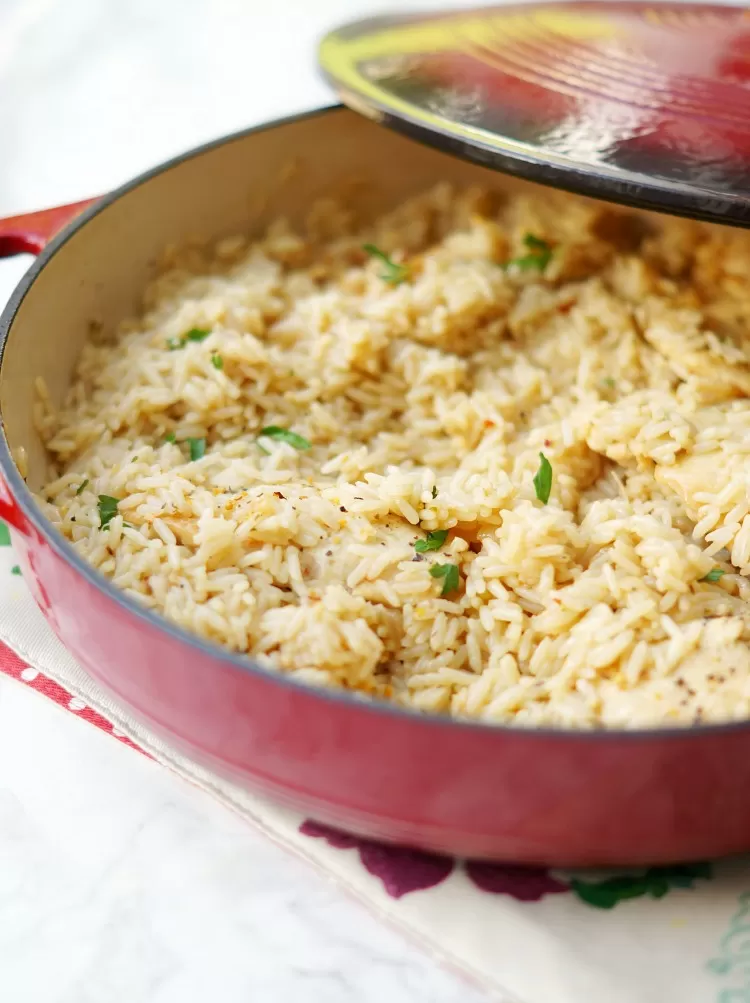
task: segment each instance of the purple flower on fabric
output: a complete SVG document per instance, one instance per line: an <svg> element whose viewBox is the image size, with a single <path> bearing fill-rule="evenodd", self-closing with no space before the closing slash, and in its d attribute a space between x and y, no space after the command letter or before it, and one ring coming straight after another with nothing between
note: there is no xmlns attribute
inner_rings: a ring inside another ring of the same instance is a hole
<svg viewBox="0 0 750 1003"><path fill-rule="evenodd" d="M311 837L324 839L332 846L339 849L357 849L362 864L369 873L380 879L387 893L394 898L399 898L411 892L436 887L448 878L456 863L448 857L385 844L353 836L308 819L300 827L300 832ZM466 874L476 887L491 894L505 894L517 900L526 902L539 901L547 895L570 891L569 886L555 878L544 868L495 864L479 861L468 861L465 866Z"/></svg>
<svg viewBox="0 0 750 1003"><path fill-rule="evenodd" d="M391 847L372 842L363 841L360 845L359 852L362 864L369 873L381 880L387 893L392 897L399 898L408 893L437 886L449 877L454 867L454 861L449 857L396 847Z"/></svg>
<svg viewBox="0 0 750 1003"><path fill-rule="evenodd" d="M326 840L331 846L341 849L347 849L356 847L359 842L358 838L322 824L311 820L306 820L300 825L299 830L302 834L315 838L321 838Z"/></svg>
<svg viewBox="0 0 750 1003"><path fill-rule="evenodd" d="M552 876L546 868L493 863L481 861L467 861L465 866L466 874L475 886L483 891L493 894L505 894L519 901L528 902L538 901L549 895L570 891L570 886Z"/></svg>
<svg viewBox="0 0 750 1003"><path fill-rule="evenodd" d="M454 867L454 861L449 857L383 844L349 835L307 819L300 827L300 832L309 836L325 839L330 845L340 849L357 848L362 865L368 872L381 881L387 894L397 899L411 892L435 887L448 878Z"/></svg>
<svg viewBox="0 0 750 1003"><path fill-rule="evenodd" d="M602 881L573 877L568 881L558 879L546 868L466 860L464 867L467 878L481 891L492 894L506 895L520 902L537 902L550 895L571 892L584 904L601 909L610 909L624 900L642 897L661 898L672 888L692 889L696 880L712 878L711 864L699 863L650 868L641 873L618 875ZM440 885L454 871L455 861L449 857L383 844L349 835L307 819L300 827L300 832L312 837L325 839L330 845L340 849L357 849L362 864L369 873L380 879L387 893L394 898Z"/></svg>

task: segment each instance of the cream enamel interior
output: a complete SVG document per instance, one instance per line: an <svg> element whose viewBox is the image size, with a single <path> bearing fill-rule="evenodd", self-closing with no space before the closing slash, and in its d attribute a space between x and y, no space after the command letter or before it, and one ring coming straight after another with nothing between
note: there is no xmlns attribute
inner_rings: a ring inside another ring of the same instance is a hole
<svg viewBox="0 0 750 1003"><path fill-rule="evenodd" d="M260 233L270 221L283 214L293 221L301 217L314 199L354 184L365 211L377 212L441 180L505 188L524 184L405 139L347 110L338 108L231 139L183 159L130 188L81 226L50 259L24 297L11 326L0 370L0 411L13 455L22 447L28 459L28 485L35 491L44 481L45 457L33 424L34 381L43 377L55 406L63 399L82 345L95 324L112 331L123 317L137 310L140 296L158 257L167 245L193 239L208 240L239 232Z"/></svg>

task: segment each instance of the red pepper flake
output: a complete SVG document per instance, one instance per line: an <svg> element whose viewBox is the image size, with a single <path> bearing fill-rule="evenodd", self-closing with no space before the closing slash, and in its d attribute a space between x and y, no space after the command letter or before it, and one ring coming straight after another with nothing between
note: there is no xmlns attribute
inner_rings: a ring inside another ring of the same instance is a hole
<svg viewBox="0 0 750 1003"><path fill-rule="evenodd" d="M548 448L552 446L552 442L549 439L545 439L544 442L544 446Z"/></svg>
<svg viewBox="0 0 750 1003"><path fill-rule="evenodd" d="M494 427L495 424L493 420L485 419L483 423L484 427L489 428Z"/></svg>

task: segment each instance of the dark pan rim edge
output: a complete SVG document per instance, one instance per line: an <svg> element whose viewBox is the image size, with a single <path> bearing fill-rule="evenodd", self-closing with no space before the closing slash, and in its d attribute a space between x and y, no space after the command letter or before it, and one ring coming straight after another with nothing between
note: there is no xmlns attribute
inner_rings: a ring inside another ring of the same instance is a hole
<svg viewBox="0 0 750 1003"><path fill-rule="evenodd" d="M526 740L559 740L576 742L682 740L749 730L750 720L733 722L640 729L600 729L580 730L548 726L537 728L460 719L400 707L383 700L362 697L349 691L318 688L264 668L247 656L235 654L219 645L204 640L138 603L85 561L68 541L44 516L14 462L6 436L4 422L0 413L0 471L21 511L55 553L87 582L128 614L167 635L181 646L192 648L230 668L316 699L335 703L358 712L411 722L414 727L459 730L483 735ZM242 140L257 133L343 110L344 106L336 104L298 113L230 134L193 148L143 172L98 200L64 228L35 259L17 286L0 316L0 369L11 327L20 307L36 279L47 264L81 228L114 202L151 179L185 162L226 144Z"/></svg>

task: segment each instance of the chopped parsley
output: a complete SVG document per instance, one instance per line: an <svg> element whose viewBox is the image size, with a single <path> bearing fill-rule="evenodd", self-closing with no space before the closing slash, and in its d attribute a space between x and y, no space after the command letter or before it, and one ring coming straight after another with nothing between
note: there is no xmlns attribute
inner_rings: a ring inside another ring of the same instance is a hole
<svg viewBox="0 0 750 1003"><path fill-rule="evenodd" d="M438 530L428 533L427 538L416 541L414 548L417 553L423 553L440 550L448 535L449 530Z"/></svg>
<svg viewBox="0 0 750 1003"><path fill-rule="evenodd" d="M363 245L363 250L370 256L379 260L383 266L383 270L380 274L380 278L387 283L394 286L398 285L409 278L410 271L408 266L393 261L391 257L374 245L369 243Z"/></svg>
<svg viewBox="0 0 750 1003"><path fill-rule="evenodd" d="M211 363L216 370L222 370L224 365L224 361L221 355L217 353L213 353L211 356Z"/></svg>
<svg viewBox="0 0 750 1003"><path fill-rule="evenodd" d="M458 566L454 564L444 564L442 565L432 565L429 570L429 574L434 578L443 578L443 584L440 595L444 596L458 589L460 579Z"/></svg>
<svg viewBox="0 0 750 1003"><path fill-rule="evenodd" d="M211 330L198 328L192 328L180 338L175 337L168 339L167 346L170 351L181 349L189 342L201 342L211 334Z"/></svg>
<svg viewBox="0 0 750 1003"><path fill-rule="evenodd" d="M616 381L611 377L607 377L602 380L604 385L611 389L613 389L616 385Z"/></svg>
<svg viewBox="0 0 750 1003"><path fill-rule="evenodd" d="M182 338L183 342L191 341L194 342L201 342L211 334L210 329L192 328Z"/></svg>
<svg viewBox="0 0 750 1003"><path fill-rule="evenodd" d="M165 435L164 440L165 443L175 443L176 439L176 436L174 432L170 432Z"/></svg>
<svg viewBox="0 0 750 1003"><path fill-rule="evenodd" d="M540 466L533 479L533 482L537 499L546 505L549 500L552 484L552 467L549 461L542 452L539 452Z"/></svg>
<svg viewBox="0 0 750 1003"><path fill-rule="evenodd" d="M260 436L271 438L288 444L299 450L306 450L311 448L311 443L304 437L288 429L277 426L266 426L260 430Z"/></svg>
<svg viewBox="0 0 750 1003"><path fill-rule="evenodd" d="M80 496L88 484L90 479L86 478L81 483L76 490L75 495Z"/></svg>
<svg viewBox="0 0 750 1003"><path fill-rule="evenodd" d="M21 575L21 571L20 566L16 565L14 565L11 569L11 574L19 576Z"/></svg>
<svg viewBox="0 0 750 1003"><path fill-rule="evenodd" d="M188 438L187 441L189 447L190 459L192 461L196 461L200 459L205 455L206 445L206 440L202 438Z"/></svg>
<svg viewBox="0 0 750 1003"><path fill-rule="evenodd" d="M728 572L718 567L714 567L699 581L712 583L718 581Z"/></svg>
<svg viewBox="0 0 750 1003"><path fill-rule="evenodd" d="M432 500L436 499L438 493L438 489L436 485L434 485L432 489Z"/></svg>
<svg viewBox="0 0 750 1003"><path fill-rule="evenodd" d="M544 240L528 233L523 237L523 244L528 250L527 254L512 259L508 262L506 267L514 267L521 271L527 271L535 269L543 273L552 258L553 252L552 247Z"/></svg>
<svg viewBox="0 0 750 1003"><path fill-rule="evenodd" d="M118 506L120 499L111 496L103 495L98 495L98 508L100 520L100 528L103 529L107 527L111 521L118 513Z"/></svg>

